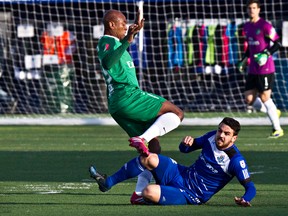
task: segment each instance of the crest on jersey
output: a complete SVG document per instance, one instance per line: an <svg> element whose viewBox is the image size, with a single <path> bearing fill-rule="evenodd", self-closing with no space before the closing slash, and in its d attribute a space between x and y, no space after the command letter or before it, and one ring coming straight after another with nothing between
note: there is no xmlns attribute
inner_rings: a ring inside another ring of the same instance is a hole
<svg viewBox="0 0 288 216"><path fill-rule="evenodd" d="M221 155L217 157L217 162L219 163L223 163L224 161L224 157L225 159L224 155Z"/></svg>
<svg viewBox="0 0 288 216"><path fill-rule="evenodd" d="M256 35L259 35L261 32L261 30L259 29L256 30Z"/></svg>

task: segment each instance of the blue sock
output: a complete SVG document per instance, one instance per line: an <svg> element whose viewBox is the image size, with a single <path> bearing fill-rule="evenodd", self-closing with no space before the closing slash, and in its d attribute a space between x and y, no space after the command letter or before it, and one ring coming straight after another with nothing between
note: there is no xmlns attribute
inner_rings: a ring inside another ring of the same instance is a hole
<svg viewBox="0 0 288 216"><path fill-rule="evenodd" d="M109 189L110 188L118 183L122 182L126 180L137 176L146 169L142 166L142 165L139 157L136 157L125 164L115 173L107 178L106 181L106 185Z"/></svg>

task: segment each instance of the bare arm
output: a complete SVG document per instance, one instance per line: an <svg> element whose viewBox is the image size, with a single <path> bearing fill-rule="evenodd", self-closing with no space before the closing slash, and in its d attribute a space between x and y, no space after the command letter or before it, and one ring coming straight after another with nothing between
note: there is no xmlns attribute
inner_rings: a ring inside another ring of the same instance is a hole
<svg viewBox="0 0 288 216"><path fill-rule="evenodd" d="M132 43L135 36L143 27L144 25L144 20L145 20L144 18L140 20L140 11L138 11L136 17L135 22L134 20L134 24L130 25L128 29L128 33L127 34L123 40L123 41L125 40L129 42L130 43Z"/></svg>

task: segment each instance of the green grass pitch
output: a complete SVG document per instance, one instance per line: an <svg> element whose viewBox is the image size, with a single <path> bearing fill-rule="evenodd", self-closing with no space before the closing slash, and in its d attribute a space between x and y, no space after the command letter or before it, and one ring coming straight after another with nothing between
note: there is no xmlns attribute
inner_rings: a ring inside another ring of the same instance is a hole
<svg viewBox="0 0 288 216"><path fill-rule="evenodd" d="M271 215L275 216L288 215L288 136L273 140L265 138L269 135L271 129L267 126L243 126L237 141L237 145L247 160L253 180L257 188L257 194L252 203L253 207L247 208L236 206L233 201L234 196L241 196L244 190L235 179L204 205L200 206L131 206L129 200L135 187L136 179L128 180L116 186L106 193L101 193L96 184L89 177L88 168L90 164L96 165L99 170L110 175L126 162L137 155L136 151L128 146L127 135L117 126L0 126L0 216L13 215L49 216L58 215L62 216L112 215L214 215L251 215L256 216ZM162 153L171 157L183 164L190 165L200 153L182 154L178 151L178 144L184 135L198 136L217 127L213 126L180 126L179 128L160 138L162 149ZM287 125L283 129L288 132Z"/></svg>

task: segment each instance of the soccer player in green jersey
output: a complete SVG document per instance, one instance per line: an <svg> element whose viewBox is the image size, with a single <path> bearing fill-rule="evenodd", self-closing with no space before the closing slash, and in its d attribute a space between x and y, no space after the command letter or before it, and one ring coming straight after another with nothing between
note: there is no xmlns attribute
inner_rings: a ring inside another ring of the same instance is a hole
<svg viewBox="0 0 288 216"><path fill-rule="evenodd" d="M133 42L135 35L144 27L144 19L140 19L140 12L138 12L134 23L127 28L127 22L126 18L122 12L115 10L110 10L105 13L103 20L104 28L104 36L100 38L97 49L102 71L107 87L108 110L115 121L126 131L129 136L130 146L134 147L142 154L147 156L151 152L160 154L161 148L157 137L166 134L179 126L184 117L183 111L175 105L163 98L157 95L143 91L139 87L134 64L132 59L126 48ZM132 204L140 204L143 200L141 194L142 190L146 187L152 177L151 173L147 171L142 173L138 176L138 180L135 191L130 200ZM149 143L147 148L145 143Z"/></svg>

